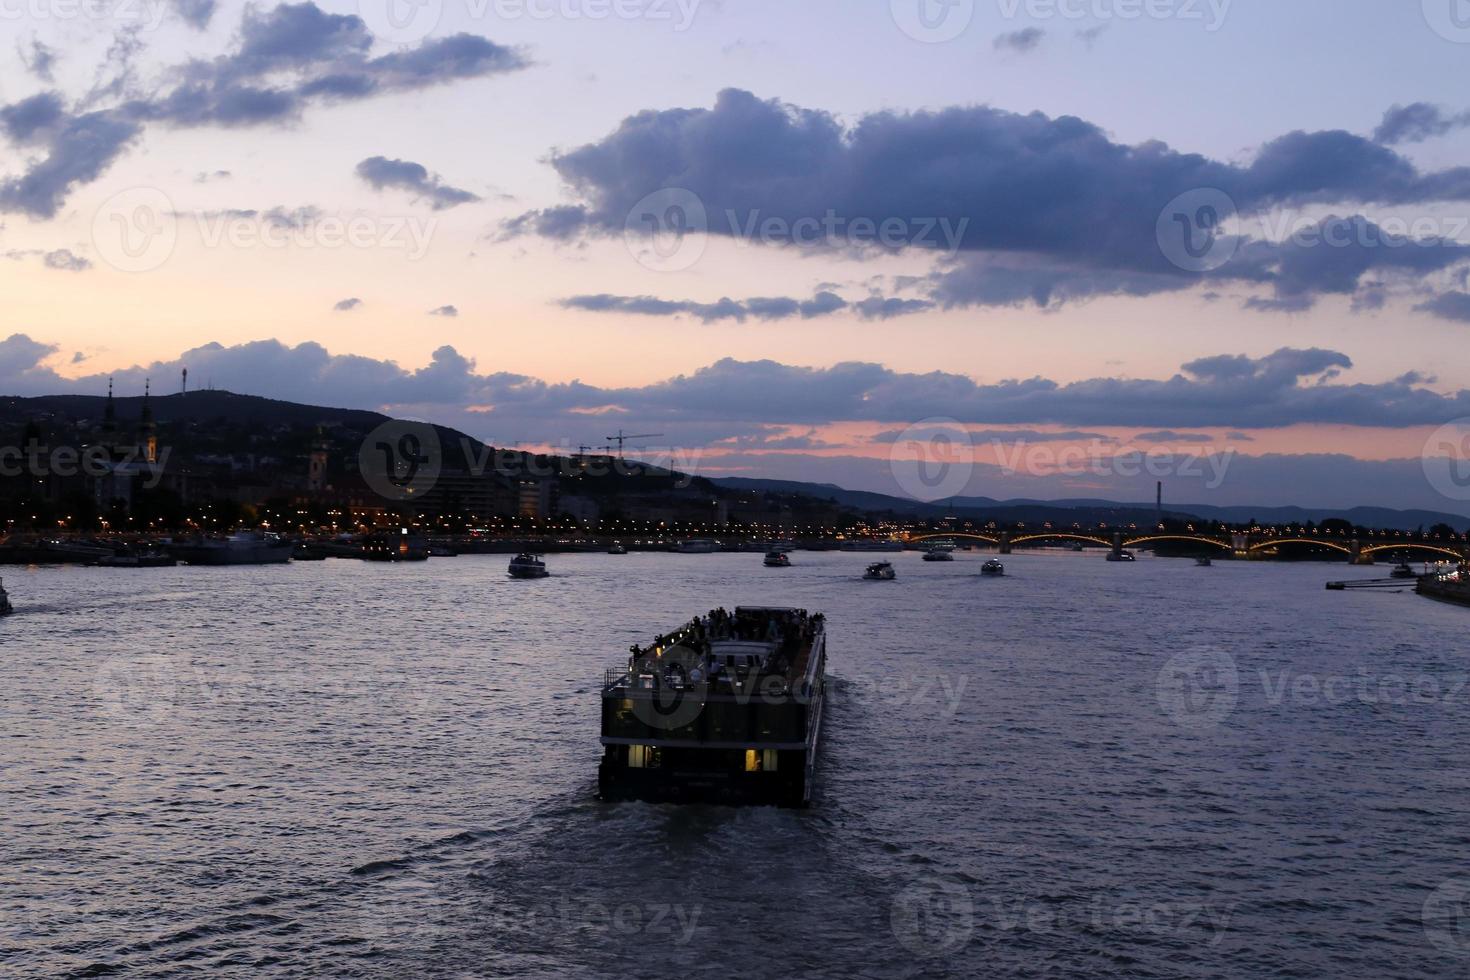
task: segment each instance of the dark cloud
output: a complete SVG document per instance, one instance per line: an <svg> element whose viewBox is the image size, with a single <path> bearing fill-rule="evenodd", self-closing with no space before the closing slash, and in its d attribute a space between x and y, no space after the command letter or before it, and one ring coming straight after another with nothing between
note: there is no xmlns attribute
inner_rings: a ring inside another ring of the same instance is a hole
<svg viewBox="0 0 1470 980"><path fill-rule="evenodd" d="M1043 29L1035 27L1030 27L1016 31L1002 34L996 37L993 42L994 49L1000 51L1011 51L1019 53L1028 53L1037 49L1045 37L1046 33Z"/></svg>
<svg viewBox="0 0 1470 980"><path fill-rule="evenodd" d="M1459 291L1449 291L1441 294L1426 302L1416 306L1415 310L1429 313L1439 318L1459 322L1470 323L1470 293Z"/></svg>
<svg viewBox="0 0 1470 980"><path fill-rule="evenodd" d="M1422 142L1431 138L1444 135L1456 129L1470 126L1470 113L1447 114L1437 106L1420 102L1404 106L1396 105L1387 111L1374 134L1374 141L1387 145Z"/></svg>
<svg viewBox="0 0 1470 980"><path fill-rule="evenodd" d="M641 386L612 388L573 382L555 383L507 372L481 373L473 362L446 345L433 352L431 363L415 370L367 357L331 354L319 344L264 341L228 346L207 343L173 359L116 372L120 386L141 388L145 377L176 376L183 367L230 390L315 404L403 411L436 419L478 435L556 440L585 430L590 416L609 413L666 434L673 445L702 445L780 425L793 429L842 422L876 423L899 430L923 419L947 418L964 427L1074 426L1082 437L1096 427L1265 429L1304 423L1397 428L1432 426L1470 415L1470 390L1443 394L1403 378L1387 383L1349 383L1337 377L1352 361L1335 351L1284 349L1260 358L1233 355L1200 358L1164 380L1101 378L1065 383L1039 378L981 384L966 376L947 372L901 373L873 363L843 362L823 369L727 358L694 372ZM19 334L0 344L0 392L20 395L106 390L106 375L65 379L44 365L58 350Z"/></svg>
<svg viewBox="0 0 1470 980"><path fill-rule="evenodd" d="M293 122L309 105L356 100L518 70L527 64L520 52L468 33L427 40L416 47L372 57L373 37L361 17L327 13L311 2L262 9L247 6L233 50L216 58L191 60L172 69L154 93L139 94L131 64L137 38L123 38L109 54L111 80L97 85L84 101L89 107L111 98L118 103L107 109L65 109L54 92L0 109L5 132L13 142L32 143L43 137L47 154L20 176L0 181L0 211L18 211L36 218L52 218L73 188L98 178L147 125L239 127Z"/></svg>
<svg viewBox="0 0 1470 980"><path fill-rule="evenodd" d="M522 215L505 224L506 235L533 233L565 242L589 234L622 234L635 207L653 192L675 187L695 195L706 211L708 235L739 238L773 218L779 231L761 239L775 245L807 244L796 230L836 214L850 230L859 221L902 224L890 246L945 253L935 222L957 230L955 259L935 271L931 299L940 306L1058 304L1106 295L1142 296L1198 286L1202 280L1233 280L1275 290L1263 308L1303 308L1321 293L1353 294L1366 271L1387 267L1410 279L1461 261L1465 253L1451 243L1432 239L1422 249L1334 248L1241 238L1235 259L1203 276L1171 264L1160 246L1158 223L1167 206L1184 194L1213 187L1228 195L1243 215L1314 204L1422 204L1470 200L1470 167L1426 173L1389 147L1345 131L1293 132L1269 141L1245 164L1213 160L1153 142L1131 146L1113 142L1101 128L1078 118L1011 113L988 107L869 114L848 127L825 111L797 107L732 89L721 92L712 108L647 111L629 117L605 139L553 156L552 163L578 202ZM1372 224L1356 217L1332 221Z"/></svg>
<svg viewBox="0 0 1470 980"><path fill-rule="evenodd" d="M452 305L443 305L429 311L427 315L452 318L458 316L459 312L456 306Z"/></svg>
<svg viewBox="0 0 1470 980"><path fill-rule="evenodd" d="M180 16L189 26L201 31L207 29L217 8L217 0L176 0L175 7Z"/></svg>
<svg viewBox="0 0 1470 980"><path fill-rule="evenodd" d="M218 181L233 179L233 173L228 170L216 170L211 172L207 171L196 174L195 179L195 183L208 183Z"/></svg>
<svg viewBox="0 0 1470 980"><path fill-rule="evenodd" d="M442 210L466 203L477 202L481 198L470 192L444 184L438 175L431 175L424 166L410 161L375 156L359 162L355 171L357 175L375 189L394 188L407 190L418 199L427 200L434 210Z"/></svg>
<svg viewBox="0 0 1470 980"><path fill-rule="evenodd" d="M1214 441L1214 437L1206 434L1188 433L1182 433L1171 430L1160 430L1156 431L1140 433L1134 436L1133 442L1156 444L1185 442L1204 443L1210 443Z"/></svg>
<svg viewBox="0 0 1470 980"><path fill-rule="evenodd" d="M848 308L850 304L834 293L823 291L806 300L784 297L753 298L741 301L725 298L712 303L704 303L686 300L665 300L647 296L619 296L607 294L576 296L560 301L565 308L596 312L610 312L649 316L669 316L688 315L707 323L728 320L743 322L750 318L765 321L774 321L794 318L809 319L830 315Z"/></svg>
<svg viewBox="0 0 1470 980"><path fill-rule="evenodd" d="M58 249L44 253L43 262L46 267L57 270L77 272L85 271L92 268L92 263L87 259L77 255L67 249Z"/></svg>
<svg viewBox="0 0 1470 980"><path fill-rule="evenodd" d="M334 311L346 312L355 310L362 306L362 300L355 297L339 300L333 307Z"/></svg>
<svg viewBox="0 0 1470 980"><path fill-rule="evenodd" d="M20 57L27 70L39 80L50 83L54 80L53 73L57 57L55 51L38 39L33 39L28 46L20 45Z"/></svg>

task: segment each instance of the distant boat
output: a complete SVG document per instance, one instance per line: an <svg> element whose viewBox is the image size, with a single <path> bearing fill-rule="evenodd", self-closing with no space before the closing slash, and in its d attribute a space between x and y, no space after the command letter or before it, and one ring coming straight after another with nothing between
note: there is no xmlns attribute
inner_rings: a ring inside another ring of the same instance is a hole
<svg viewBox="0 0 1470 980"><path fill-rule="evenodd" d="M3 588L3 579L0 579L0 616L4 616L12 614L14 610L8 596L8 592Z"/></svg>
<svg viewBox="0 0 1470 980"><path fill-rule="evenodd" d="M1212 558L1209 556L1200 556L1196 558L1196 565L1203 567L1208 567L1212 566Z"/></svg>
<svg viewBox="0 0 1470 980"><path fill-rule="evenodd" d="M1117 552L1110 552L1107 556L1106 560L1110 562L1131 562L1136 561L1136 556L1131 552L1126 550L1122 550Z"/></svg>
<svg viewBox="0 0 1470 980"><path fill-rule="evenodd" d="M610 555L624 555L628 554L627 548L620 542L613 542L606 552Z"/></svg>
<svg viewBox="0 0 1470 980"><path fill-rule="evenodd" d="M676 553L685 554L711 554L720 551L720 546L717 541L710 539L690 539L679 542L674 549Z"/></svg>
<svg viewBox="0 0 1470 980"><path fill-rule="evenodd" d="M1398 579L1417 579L1419 576L1408 562L1400 562L1391 573L1391 578Z"/></svg>
<svg viewBox="0 0 1470 980"><path fill-rule="evenodd" d="M1083 552L1085 548L1084 544L1080 542L1072 542L1070 545L1070 550L1074 552Z"/></svg>
<svg viewBox="0 0 1470 980"><path fill-rule="evenodd" d="M549 573L541 556L529 553L523 553L518 555L509 562L508 573L512 578L529 579L547 577Z"/></svg>
<svg viewBox="0 0 1470 980"><path fill-rule="evenodd" d="M986 561L982 567L981 574L985 576L998 577L1005 575L1005 565L997 559L993 558Z"/></svg>
<svg viewBox="0 0 1470 980"><path fill-rule="evenodd" d="M207 537L175 542L169 546L170 553L177 559L191 565L246 565L284 563L291 559L292 545L277 535L254 532L242 532L226 537Z"/></svg>
<svg viewBox="0 0 1470 980"><path fill-rule="evenodd" d="M933 548L924 553L923 560L929 562L951 562L955 560L953 554L950 550L942 548Z"/></svg>
<svg viewBox="0 0 1470 980"><path fill-rule="evenodd" d="M863 578L872 581L892 581L896 579L896 572L891 562L879 562L868 565Z"/></svg>
<svg viewBox="0 0 1470 980"><path fill-rule="evenodd" d="M100 558L94 563L99 567L124 568L147 568L172 567L177 563L175 558L164 552L150 548L136 550L130 550Z"/></svg>
<svg viewBox="0 0 1470 980"><path fill-rule="evenodd" d="M766 554L763 564L767 567L791 567L791 561L787 554L783 551L773 549Z"/></svg>

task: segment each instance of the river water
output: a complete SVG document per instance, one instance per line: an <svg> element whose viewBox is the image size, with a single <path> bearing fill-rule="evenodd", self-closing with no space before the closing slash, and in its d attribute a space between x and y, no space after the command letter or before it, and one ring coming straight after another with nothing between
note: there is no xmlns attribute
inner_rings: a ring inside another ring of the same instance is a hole
<svg viewBox="0 0 1470 980"><path fill-rule="evenodd" d="M1009 555L1006 579L979 578L979 553L943 565L897 554L898 582L859 582L868 555L796 552L792 569L762 569L759 555L550 556L551 579L508 581L502 557L464 557L408 567L340 561L257 568L9 569L5 579L18 612L0 625L0 976L446 976L939 977L988 976L1421 977L1470 971L1470 643L1470 612L1401 593L1325 592L1325 580L1384 573L1316 564L1104 562L1100 553ZM600 677L630 646L712 605L792 604L828 614L831 686L815 805L807 811L602 805L594 799Z"/></svg>

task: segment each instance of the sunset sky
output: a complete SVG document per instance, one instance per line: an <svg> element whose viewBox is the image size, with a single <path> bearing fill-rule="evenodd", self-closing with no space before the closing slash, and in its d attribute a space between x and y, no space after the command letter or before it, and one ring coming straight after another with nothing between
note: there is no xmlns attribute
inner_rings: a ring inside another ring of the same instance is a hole
<svg viewBox="0 0 1470 980"><path fill-rule="evenodd" d="M440 421L496 444L574 449L622 428L710 475L773 476L920 496L890 460L955 444L974 467L960 493L998 497L1150 499L1155 476L1116 462L1137 450L1229 462L1217 478L1167 470L1178 503L1412 506L1470 515L1470 97L1470 20L1460 0L804 0L366 0L282 5L206 0L0 0L0 338L0 394L123 391L176 391L185 365L193 385Z"/></svg>

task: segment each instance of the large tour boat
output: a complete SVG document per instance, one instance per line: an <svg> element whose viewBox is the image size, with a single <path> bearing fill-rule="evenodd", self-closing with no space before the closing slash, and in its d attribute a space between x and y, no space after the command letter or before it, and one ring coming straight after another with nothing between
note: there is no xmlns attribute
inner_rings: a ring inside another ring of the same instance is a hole
<svg viewBox="0 0 1470 980"><path fill-rule="evenodd" d="M627 667L609 670L602 690L602 758L599 768L599 793L604 800L805 806L810 802L824 698L826 649L824 616L793 608L741 607L731 613L719 608L644 647L634 646Z"/></svg>
<svg viewBox="0 0 1470 980"><path fill-rule="evenodd" d="M864 574L864 579L874 581L892 581L896 579L896 572L893 565L889 562L879 562L868 565Z"/></svg>

